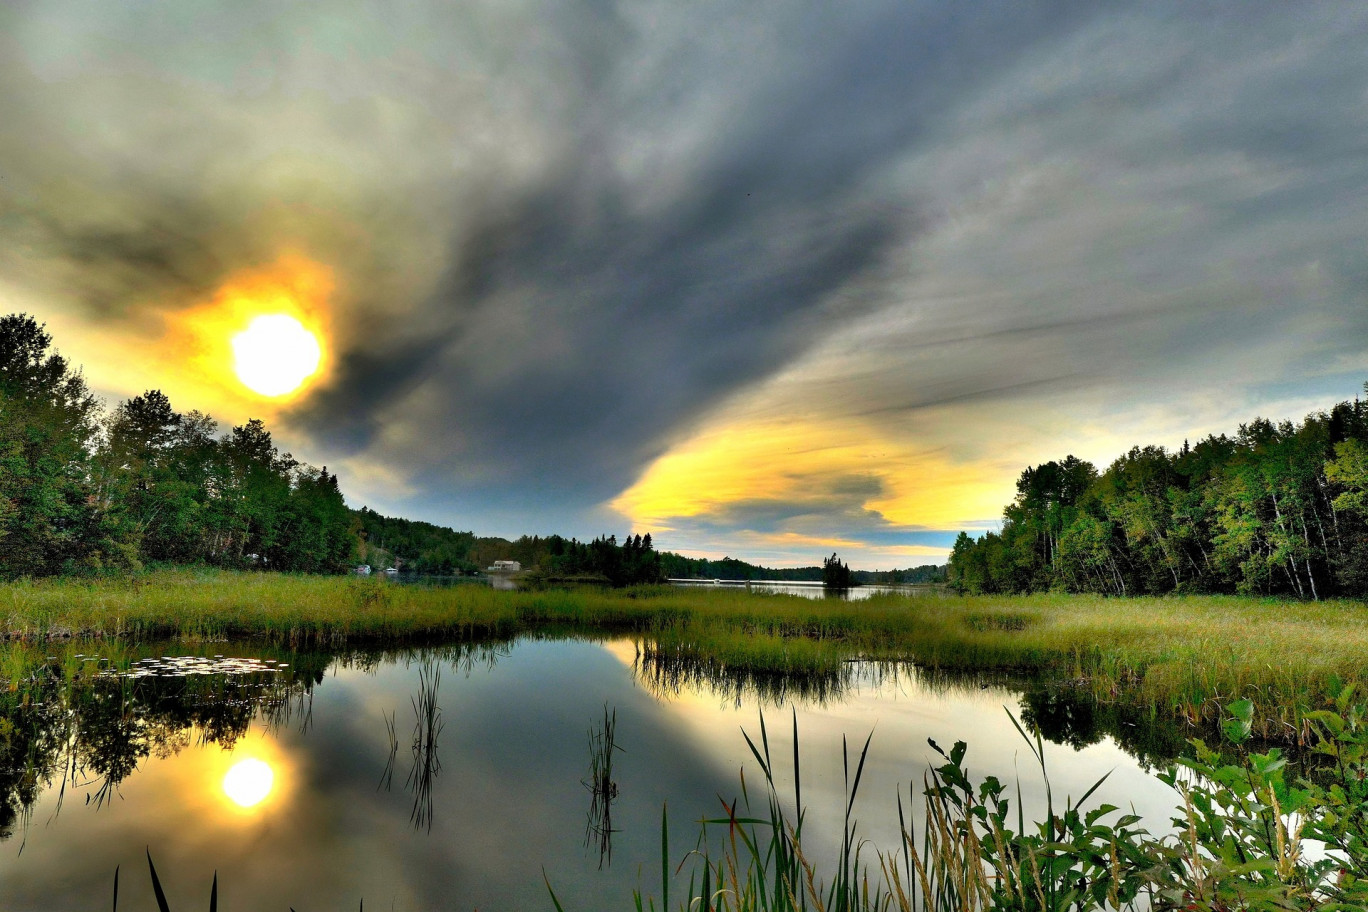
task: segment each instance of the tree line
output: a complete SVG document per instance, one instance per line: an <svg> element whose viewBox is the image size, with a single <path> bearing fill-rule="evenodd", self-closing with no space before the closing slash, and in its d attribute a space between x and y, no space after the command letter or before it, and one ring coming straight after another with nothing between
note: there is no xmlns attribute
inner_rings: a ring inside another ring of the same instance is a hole
<svg viewBox="0 0 1368 912"><path fill-rule="evenodd" d="M601 536L588 543L557 535L525 535L515 539L485 536L421 521L385 516L365 506L353 511L358 535L357 561L375 566L394 567L403 572L449 575L475 574L499 560L513 560L545 577L595 579L623 583L652 583L664 580L666 564L677 556L656 551L651 535L628 534L620 544L615 535Z"/></svg>
<svg viewBox="0 0 1368 912"><path fill-rule="evenodd" d="M728 557L720 559L691 558L671 552L663 552L662 556L663 570L668 578L689 579L763 580L786 582L825 582L827 558L824 564L792 568L771 568ZM945 565L922 565L905 569L876 571L848 569L850 576L847 585L862 584L932 584L945 582Z"/></svg>
<svg viewBox="0 0 1368 912"><path fill-rule="evenodd" d="M151 389L106 413L102 402L90 392L81 374L53 349L50 334L29 315L0 316L0 577L39 576L107 569L128 570L150 563L201 563L230 567L260 566L283 570L326 572L344 569L353 553L352 523L334 474L300 462L275 447L269 430L256 418L221 435L213 418L199 411L177 412L163 392Z"/></svg>
<svg viewBox="0 0 1368 912"><path fill-rule="evenodd" d="M1053 589L1126 595L1177 592L1277 595L1308 599L1368 596L1368 404L1358 398L1309 415L1298 424L1257 419L1240 426L1236 436L1214 435L1172 453L1159 446L1134 447L1102 472L1075 456L1025 469L1017 482L1015 499L1005 507L1001 531L974 538L961 531L949 557L948 576L954 587L973 593L1020 593Z"/></svg>
<svg viewBox="0 0 1368 912"><path fill-rule="evenodd" d="M425 522L384 516L364 506L352 513L356 520L360 560L375 566L393 566L403 572L455 575L476 573L499 560L512 560L546 578L596 580L618 585L659 582L665 578L661 569L661 554L655 550L651 535L628 534L620 544L615 535L601 536L588 543L560 536L522 536L515 540L480 536Z"/></svg>
<svg viewBox="0 0 1368 912"><path fill-rule="evenodd" d="M545 576L556 578L592 578L650 583L672 578L827 582L831 557L821 565L793 568L769 568L729 557L720 559L692 558L669 551L656 551L650 535L627 535L620 544L614 535L586 543L556 535L513 538L487 537L419 521L385 516L366 507L353 511L359 535L358 560L373 566L395 566L402 572L449 574L475 573L498 560L515 560ZM926 565L882 571L856 570L837 560L845 574L831 584L839 588L862 584L934 584L946 581L945 565Z"/></svg>

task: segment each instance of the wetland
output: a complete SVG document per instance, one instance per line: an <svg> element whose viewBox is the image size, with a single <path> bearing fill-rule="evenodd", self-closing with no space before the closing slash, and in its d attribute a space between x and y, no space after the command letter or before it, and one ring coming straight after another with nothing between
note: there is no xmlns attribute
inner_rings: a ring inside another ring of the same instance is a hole
<svg viewBox="0 0 1368 912"><path fill-rule="evenodd" d="M1004 782L1024 825L1089 792L1091 805L1123 808L1156 839L1171 837L1181 796L1164 771L1195 756L1194 738L1218 745L1230 705L1245 705L1247 748L1282 750L1288 784L1305 774L1324 709L1357 672L1362 604L1291 605L1245 599L978 598L887 592L856 600L699 588L505 590L469 586L425 588L354 579L182 571L111 580L21 582L8 587L0 712L0 906L13 910L105 907L120 869L120 908L154 908L145 855L153 856L172 908L203 908L215 880L222 909L549 909L632 908L634 891L658 903L699 890L700 846L700 823L776 797L778 812L801 825L803 854L828 884L858 843L878 876L877 851L898 853L908 814L945 770L952 744L969 744L952 762L975 782ZM1245 759L1233 748L1195 774Z"/></svg>

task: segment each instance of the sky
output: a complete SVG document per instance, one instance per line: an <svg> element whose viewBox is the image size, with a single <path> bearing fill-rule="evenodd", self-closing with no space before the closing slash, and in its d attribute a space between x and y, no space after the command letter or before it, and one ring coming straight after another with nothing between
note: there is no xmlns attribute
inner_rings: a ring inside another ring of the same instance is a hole
<svg viewBox="0 0 1368 912"><path fill-rule="evenodd" d="M796 0L488 0L6 0L0 8L0 310L33 314L110 405L153 387L228 426L261 416L284 450L339 474L349 504L492 535L652 532L658 548L777 565L812 565L833 551L860 569L941 563L958 531L994 528L1023 467L1074 453L1103 467L1128 448L1228 432L1255 416L1296 419L1360 392L1368 371L1368 6L1361 3L803 2ZM321 368L297 393L272 398L252 392L234 374L230 341L255 314L289 312L320 338Z"/></svg>

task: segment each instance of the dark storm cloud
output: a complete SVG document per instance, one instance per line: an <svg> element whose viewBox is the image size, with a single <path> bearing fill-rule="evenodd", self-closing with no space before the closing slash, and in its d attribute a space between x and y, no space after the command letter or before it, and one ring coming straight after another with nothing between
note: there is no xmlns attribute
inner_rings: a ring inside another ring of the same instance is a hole
<svg viewBox="0 0 1368 912"><path fill-rule="evenodd" d="M892 244L916 232L915 206L869 193L868 182L915 141L924 115L1004 54L1028 45L1051 21L1020 12L976 18L893 6L879 13L798 20L790 70L730 85L741 115L697 148L693 160L676 164L689 175L687 189L660 205L641 205L653 189L612 166L623 128L641 107L671 109L672 95L702 73L675 74L663 95L627 91L636 75L619 63L585 65L605 97L584 98L584 118L596 132L575 137L537 187L493 187L473 216L466 216L443 281L417 318L432 334L382 368L364 354L344 361L343 379L301 416L331 440L364 449L381 422L353 408L359 398L400 410L419 383L448 389L424 425L432 446L416 462L430 467L443 452L452 460L427 476L437 486L478 464L482 483L506 481L514 488L499 495L543 503L551 496L596 503L618 492L683 428L718 400L786 363L867 302L832 306L836 293L858 284L887 258Z"/></svg>
<svg viewBox="0 0 1368 912"><path fill-rule="evenodd" d="M433 302L427 325L441 327L431 338L388 360L395 366L367 364L364 352L344 365L343 379L305 415L322 432L358 426L350 406L362 392L380 405L395 402L418 381L439 382L452 393L442 412L453 425L474 432L466 446L480 460L498 461L518 474L543 470L556 476L556 487L594 481L598 500L618 490L651 445L672 427L746 380L769 372L803 346L812 327L805 319L829 294L876 261L894 230L878 212L843 212L840 199L810 199L814 215L786 200L723 216L705 206L689 221L644 222L612 204L591 218L563 190L501 212L502 225L477 226L478 245L457 253L450 277ZM781 237L786 251L767 250L767 237ZM716 197L719 210L736 204ZM756 180L754 194L767 186Z"/></svg>
<svg viewBox="0 0 1368 912"><path fill-rule="evenodd" d="M799 377L781 408L797 414L858 415L894 422L946 405L993 404L1026 413L1045 396L1168 397L1361 355L1367 331L1361 190L1368 181L1363 8L1353 4L1139 4L876 2L855 4L326 2L321 4L49 1L5 4L0 20L0 291L154 339L158 317L202 300L226 276L297 249L338 275L334 376L284 420L327 461L386 466L410 482L411 500L389 506L464 525L499 515L502 531L587 531L584 511L613 497L714 412L786 372ZM791 525L808 508L875 541L881 522L863 515L869 491L815 504L742 504L721 525L758 531Z"/></svg>

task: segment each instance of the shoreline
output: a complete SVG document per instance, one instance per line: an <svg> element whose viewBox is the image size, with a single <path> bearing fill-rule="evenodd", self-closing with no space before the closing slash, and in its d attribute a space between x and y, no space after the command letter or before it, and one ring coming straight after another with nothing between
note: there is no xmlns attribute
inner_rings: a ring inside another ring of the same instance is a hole
<svg viewBox="0 0 1368 912"><path fill-rule="evenodd" d="M1368 604L1352 601L1309 603L1235 596L1174 596L1122 599L1088 595L971 596L935 598L884 592L859 601L818 600L733 587L687 586L541 588L510 591L479 586L411 587L346 576L312 576L181 568L105 578L60 578L0 584L0 647L91 639L219 641L254 640L292 647L425 642L557 633L636 635L663 653L763 675L823 673L852 658L914 662L927 668L982 673L1008 672L1054 676L1109 700L1138 701L1195 724L1215 719L1222 704L1245 697L1256 703L1261 735L1296 739L1306 713L1319 708L1345 684L1368 685Z"/></svg>

